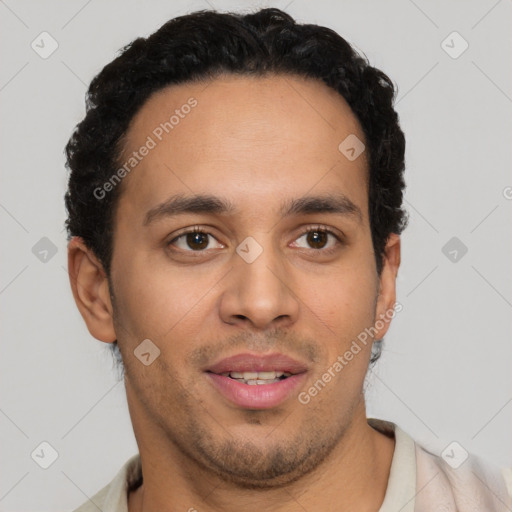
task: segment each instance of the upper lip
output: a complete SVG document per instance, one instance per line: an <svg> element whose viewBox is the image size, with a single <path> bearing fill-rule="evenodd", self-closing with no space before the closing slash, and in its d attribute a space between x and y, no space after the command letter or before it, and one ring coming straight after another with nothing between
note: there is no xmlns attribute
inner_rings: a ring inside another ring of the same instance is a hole
<svg viewBox="0 0 512 512"><path fill-rule="evenodd" d="M243 353L225 358L209 366L205 371L219 374L229 372L248 372L281 371L293 374L303 373L308 369L306 365L288 356L281 353L262 354L248 353Z"/></svg>

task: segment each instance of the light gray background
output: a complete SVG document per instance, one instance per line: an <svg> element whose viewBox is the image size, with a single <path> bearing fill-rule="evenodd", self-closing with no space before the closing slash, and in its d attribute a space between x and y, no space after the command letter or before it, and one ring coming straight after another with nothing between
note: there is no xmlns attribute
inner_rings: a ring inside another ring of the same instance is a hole
<svg viewBox="0 0 512 512"><path fill-rule="evenodd" d="M1 450L0 509L5 512L71 510L108 483L123 464L137 450L127 410L123 384L117 380L107 346L90 336L72 299L67 272L63 195L67 183L63 150L73 128L83 117L86 85L115 56L118 49L140 35L149 35L169 18L198 9L238 10L267 5L283 8L301 22L319 23L335 29L393 79L399 88L397 107L407 142L406 203L411 223L403 235L402 264L398 280L398 299L403 305L387 336L384 354L370 378L368 415L393 420L419 441L440 450L455 439L466 449L500 466L512 466L511 277L511 131L512 93L510 0L431 2L417 0L371 1L278 1L268 3L212 0L143 2L114 0L32 1L1 0L0 9L2 66L0 70L1 164L0 220L2 233L2 268L0 276L1 332L1 398L0 402ZM30 454L43 440L51 444L60 456L46 471L34 462ZM49 32L60 46L48 59L42 59L30 46L43 30ZM446 53L440 43L455 30L469 43L469 48L455 60ZM454 235L469 248L467 254L454 263L441 250ZM42 237L50 238L58 252L43 263L31 250Z"/></svg>

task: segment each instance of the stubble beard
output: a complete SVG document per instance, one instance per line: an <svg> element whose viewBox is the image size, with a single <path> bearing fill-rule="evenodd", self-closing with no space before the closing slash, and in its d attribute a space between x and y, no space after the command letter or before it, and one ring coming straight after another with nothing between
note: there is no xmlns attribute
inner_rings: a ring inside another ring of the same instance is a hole
<svg viewBox="0 0 512 512"><path fill-rule="evenodd" d="M268 441L265 445L257 444L246 437L234 436L227 440L225 435L221 440L205 426L190 415L186 427L186 437L172 435L172 441L187 458L191 459L207 474L213 474L227 484L242 489L275 489L292 483L312 472L324 462L342 440L351 420L352 411L344 417L344 421L332 422L322 422L318 416L303 423L294 437L283 435L280 425L267 437ZM259 424L258 411L247 411L246 418L250 424ZM272 443L272 436L282 439ZM215 428L219 426L214 422Z"/></svg>

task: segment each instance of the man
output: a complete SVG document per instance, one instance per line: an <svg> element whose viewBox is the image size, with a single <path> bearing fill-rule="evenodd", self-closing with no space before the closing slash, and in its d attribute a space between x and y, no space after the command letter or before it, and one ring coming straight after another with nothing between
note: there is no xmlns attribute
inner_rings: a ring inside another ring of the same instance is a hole
<svg viewBox="0 0 512 512"><path fill-rule="evenodd" d="M313 25L300 25L279 9L264 9L248 16L203 11L173 19L148 38L135 40L91 82L87 115L76 129L66 149L71 172L68 192L69 272L75 300L92 336L113 346L122 361L129 409L140 454L129 459L112 482L77 510L110 512L275 510L390 511L492 511L511 510L504 473L471 457L456 469L420 446L395 424L366 417L363 385L368 366L378 358L381 342L398 307L395 284L400 261L400 235L407 222L402 206L405 140L392 104L395 90L389 78L355 53L347 42L331 30Z"/></svg>

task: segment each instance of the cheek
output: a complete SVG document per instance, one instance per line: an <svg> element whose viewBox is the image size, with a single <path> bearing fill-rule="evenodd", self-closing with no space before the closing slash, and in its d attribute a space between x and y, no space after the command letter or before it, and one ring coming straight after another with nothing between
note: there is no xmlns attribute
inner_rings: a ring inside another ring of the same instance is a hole
<svg viewBox="0 0 512 512"><path fill-rule="evenodd" d="M200 316L207 304L211 306L211 298L207 293L214 287L219 277L196 272L191 280L190 269L185 272L178 267L160 266L134 255L129 261L123 262L123 267L119 266L114 288L116 292L116 313L120 322L126 326L131 337L138 339L149 338L162 345L173 338L186 336L193 340L194 329L201 325Z"/></svg>
<svg viewBox="0 0 512 512"><path fill-rule="evenodd" d="M306 306L304 310L305 315L312 312L311 321L319 323L319 328L324 330L332 338L336 338L343 345L347 340L357 336L364 328L372 324L375 312L376 282L371 272L364 272L363 268L359 267L350 272L345 271L333 272L322 283L307 277L303 277L304 286L302 290L301 297Z"/></svg>
<svg viewBox="0 0 512 512"><path fill-rule="evenodd" d="M347 408L355 407L358 402L366 373L367 374L372 342L370 338L364 336L366 330L373 325L375 309L375 284L370 272L366 277L355 273L350 278L346 275L332 275L323 289L312 287L306 303L309 308L304 309L309 318L306 323L310 322L318 344L323 346L325 350L317 370L303 391L310 397L316 408L322 412L327 406L332 411L338 411L330 417L329 423L334 423L347 413Z"/></svg>

